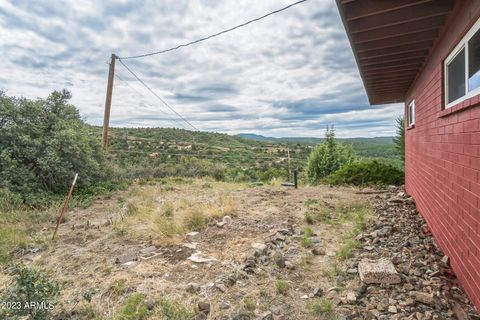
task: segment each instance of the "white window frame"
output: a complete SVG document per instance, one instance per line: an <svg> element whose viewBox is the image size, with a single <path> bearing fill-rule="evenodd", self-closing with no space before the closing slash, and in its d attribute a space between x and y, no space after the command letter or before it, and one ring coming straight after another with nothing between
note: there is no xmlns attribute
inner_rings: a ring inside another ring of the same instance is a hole
<svg viewBox="0 0 480 320"><path fill-rule="evenodd" d="M444 81L445 85L444 89L445 109L451 108L453 106L480 93L480 87L473 90L469 92L468 75L469 68L468 64L469 60L468 54L468 42L472 37L480 28L480 18L477 21L447 57L444 62ZM464 47L465 49L465 94L459 98L449 103L448 102L448 65L460 52Z"/></svg>
<svg viewBox="0 0 480 320"><path fill-rule="evenodd" d="M415 124L415 99L414 99L408 104L407 109L407 123L408 127L409 127Z"/></svg>

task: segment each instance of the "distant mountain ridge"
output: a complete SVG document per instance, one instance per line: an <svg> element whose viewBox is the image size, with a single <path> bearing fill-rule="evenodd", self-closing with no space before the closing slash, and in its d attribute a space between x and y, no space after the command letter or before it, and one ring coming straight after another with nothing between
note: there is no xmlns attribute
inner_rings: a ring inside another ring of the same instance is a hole
<svg viewBox="0 0 480 320"><path fill-rule="evenodd" d="M278 138L274 137L269 137L252 133L240 133L235 136L240 137L246 139L264 142L279 143L290 143L311 144L315 144L323 142L323 138L311 137L282 137ZM389 144L393 143L393 137L375 137L371 138L361 137L357 137L355 138L338 138L340 141L356 143L361 142L374 143L385 144Z"/></svg>

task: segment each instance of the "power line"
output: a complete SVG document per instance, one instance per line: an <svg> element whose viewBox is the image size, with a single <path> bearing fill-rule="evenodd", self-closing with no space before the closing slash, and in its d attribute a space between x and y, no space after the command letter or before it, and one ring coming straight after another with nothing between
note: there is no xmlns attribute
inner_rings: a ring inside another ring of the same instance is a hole
<svg viewBox="0 0 480 320"><path fill-rule="evenodd" d="M186 123L191 126L194 130L199 131L201 131L197 128L187 120L179 113L172 107L162 98L155 92L142 80L121 60L123 59L116 57L119 61L133 76L144 86L158 99L172 111L178 116Z"/></svg>
<svg viewBox="0 0 480 320"><path fill-rule="evenodd" d="M170 115L164 111L160 109L159 110L159 111L166 115L170 120L172 124L181 126L181 127L185 129L185 127L182 123L175 119ZM115 77L120 80L120 81L126 85L131 89L137 93L138 95L143 96L143 94L133 87L125 80L116 74L115 73Z"/></svg>
<svg viewBox="0 0 480 320"><path fill-rule="evenodd" d="M133 56L122 57L118 57L118 59L132 59L139 58L156 55L164 53L175 50L195 44L221 35L230 32L234 30L245 26L252 23L263 19L277 13L281 12L301 3L308 1L309 0L301 0L286 6L286 7L276 10L268 13L260 17L253 19L230 28L202 38L183 44L181 44L171 48L159 51Z"/></svg>

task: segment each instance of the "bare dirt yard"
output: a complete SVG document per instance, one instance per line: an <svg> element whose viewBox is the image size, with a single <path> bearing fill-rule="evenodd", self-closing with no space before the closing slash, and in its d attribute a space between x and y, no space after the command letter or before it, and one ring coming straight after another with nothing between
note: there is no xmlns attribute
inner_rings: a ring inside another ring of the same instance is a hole
<svg viewBox="0 0 480 320"><path fill-rule="evenodd" d="M169 179L135 186L98 201L88 208L69 211L55 241L48 241L52 234L51 226L34 236L37 246L29 248L22 257L23 263L46 271L50 277L61 284L62 290L54 312L59 318L70 319L327 319L407 319L401 303L385 294L378 301L384 304L383 311L378 305L375 294L382 293L383 287L364 287L360 282L356 268L361 250L372 256L371 246L384 243L374 241L381 236L367 233L368 225L376 226L375 194L361 194L354 188L311 186L296 189L278 186L254 186L216 182L212 180ZM403 308L410 311L411 319L449 319L449 317L435 317L435 307ZM8 285L10 278L4 275L0 279L0 286ZM444 314L456 318L448 306Z"/></svg>

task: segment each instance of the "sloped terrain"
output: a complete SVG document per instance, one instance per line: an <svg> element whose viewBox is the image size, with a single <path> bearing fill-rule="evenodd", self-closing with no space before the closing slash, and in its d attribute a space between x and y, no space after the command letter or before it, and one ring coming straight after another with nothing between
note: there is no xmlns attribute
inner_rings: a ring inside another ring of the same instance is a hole
<svg viewBox="0 0 480 320"><path fill-rule="evenodd" d="M275 186L255 186L216 182L212 180L169 179L134 186L111 197L98 200L90 208L68 211L65 223L61 224L57 240L51 242L52 227L47 225L35 238L37 245L28 248L21 258L25 264L47 271L50 277L61 283L63 289L53 313L59 319L340 319L453 319L465 315L476 320L475 312L458 286L446 260L438 249L411 200L395 188L380 194L365 192L352 188L333 188L325 186L310 186L297 189ZM376 259L384 257L392 261L401 279L401 284L361 284L356 266L363 258ZM8 285L11 280L7 275L1 275L0 286ZM420 301L412 292L416 292L427 300Z"/></svg>

